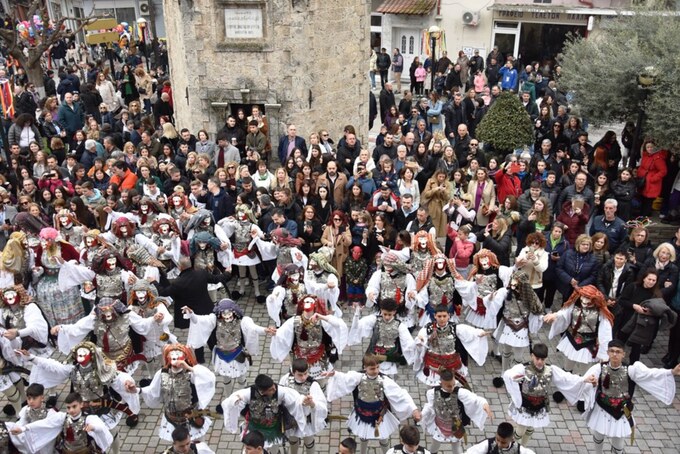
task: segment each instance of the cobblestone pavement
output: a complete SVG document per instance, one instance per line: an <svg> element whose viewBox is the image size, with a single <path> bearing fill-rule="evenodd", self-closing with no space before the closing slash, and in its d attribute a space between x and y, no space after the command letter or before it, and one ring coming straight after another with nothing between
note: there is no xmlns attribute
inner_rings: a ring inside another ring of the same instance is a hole
<svg viewBox="0 0 680 454"><path fill-rule="evenodd" d="M674 435L680 432L680 400L676 398L671 406L666 407L638 388L635 412L637 424L636 439L632 447L627 439L626 453L679 453ZM580 413L565 403L552 405L552 426L537 431L530 445L539 454L558 453L593 452L594 445ZM484 433L473 427L469 432L469 443L477 442L492 435L497 424L508 419L506 415L509 398L504 389L495 389L491 383L492 378L501 374L500 363L490 357L482 368L471 362L470 369L471 378L475 391L487 399L494 414L494 421L487 423ZM159 410L151 410L142 405L139 425L132 430L122 423L119 427L123 453L161 453L168 445L156 436L161 414ZM248 376L248 385L252 384L257 374L266 373L277 381L287 370L289 362L278 364L273 361L269 352L269 338L262 338L263 352L260 358L253 358L254 362ZM205 440L216 453L239 453L242 446L237 435L224 432L222 421L217 420L207 435ZM317 453L335 453L340 440L349 435L342 421L332 420L329 427L317 439ZM416 380L411 370L402 368L396 378L397 382L408 391L420 407L424 401L426 388ZM367 339L362 346L347 348L335 368L342 371L360 369L360 360L367 345ZM249 293L239 301L247 314L263 327L270 324L264 305L258 305ZM667 331L660 334L650 354L642 356L642 360L649 366L659 366L665 351L668 335ZM348 415L351 408L351 395L332 404L330 413L334 415ZM231 385L226 385L219 376L216 393L211 404L212 409L231 392ZM556 342L549 342L552 362L559 364L561 360L560 354L553 354ZM540 341L547 342L547 328L543 327L539 335ZM68 391L65 385L59 398L61 403ZM345 311L344 318L349 325L351 319L349 311ZM142 378L140 370L134 375L138 381ZM394 445L398 442L398 434L393 434ZM183 341L186 337L186 332L178 334ZM376 443L369 446L380 452ZM451 452L443 448L441 452Z"/></svg>

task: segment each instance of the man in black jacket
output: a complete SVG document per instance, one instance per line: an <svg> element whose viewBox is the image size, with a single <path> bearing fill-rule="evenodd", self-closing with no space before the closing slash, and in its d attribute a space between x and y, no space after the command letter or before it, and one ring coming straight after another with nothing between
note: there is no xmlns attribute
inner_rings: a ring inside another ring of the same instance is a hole
<svg viewBox="0 0 680 454"><path fill-rule="evenodd" d="M46 75L43 81L45 93L46 97L56 96L57 94L56 87L56 83L53 78L54 74L54 70L47 70Z"/></svg>
<svg viewBox="0 0 680 454"><path fill-rule="evenodd" d="M182 310L185 306L191 308L196 315L208 315L212 313L214 306L207 289L208 284L222 283L225 287L230 277L230 269L224 274L213 274L203 269L193 269L190 257L182 256L177 263L181 274L170 283L165 273L161 273L160 281L158 286L159 295L172 297L174 301L174 324L176 329L189 329L189 321L184 318ZM205 363L203 347L194 350L199 363ZM208 346L214 345L214 339L209 339Z"/></svg>
<svg viewBox="0 0 680 454"><path fill-rule="evenodd" d="M386 48L382 48L381 53L377 55L376 65L380 73L381 79L381 85L383 89L388 80L388 73L392 63L392 60L389 54L387 53Z"/></svg>
<svg viewBox="0 0 680 454"><path fill-rule="evenodd" d="M454 138L459 125L464 122L464 114L462 104L462 96L459 94L455 94L454 97L453 102L448 102L445 106L443 110L445 117L445 133L450 142Z"/></svg>
<svg viewBox="0 0 680 454"><path fill-rule="evenodd" d="M14 108L15 106L15 114L18 118L18 116L24 113L29 114L34 118L37 107L34 96L28 91L28 87L33 86L30 83L24 86L16 86Z"/></svg>
<svg viewBox="0 0 680 454"><path fill-rule="evenodd" d="M379 98L379 106L381 118L381 124L385 124L386 116L391 106L396 106L395 96L392 90L392 85L390 82L386 82L383 88L380 93Z"/></svg>
<svg viewBox="0 0 680 454"><path fill-rule="evenodd" d="M635 272L631 265L628 263L626 251L621 250L614 253L614 257L600 268L597 279L597 287L599 291L603 293L608 304L616 316L618 314L616 303L625 286L634 282L635 278Z"/></svg>

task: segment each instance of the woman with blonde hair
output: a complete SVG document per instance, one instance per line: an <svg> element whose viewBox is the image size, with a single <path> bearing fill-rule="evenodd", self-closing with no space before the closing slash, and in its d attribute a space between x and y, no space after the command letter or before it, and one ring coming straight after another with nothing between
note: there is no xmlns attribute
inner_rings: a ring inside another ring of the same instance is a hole
<svg viewBox="0 0 680 454"><path fill-rule="evenodd" d="M494 212L496 204L496 194L494 182L490 179L486 168L480 167L476 171L468 185L467 191L473 198L473 203L472 207L476 212L476 226L485 227L489 222L489 215Z"/></svg>
<svg viewBox="0 0 680 454"><path fill-rule="evenodd" d="M440 170L436 170L431 178L427 182L426 186L422 194L421 199L422 205L427 207L431 219L437 233L438 238L446 236L447 232L447 218L443 211L443 207L448 203L453 193L453 188L444 171Z"/></svg>
<svg viewBox="0 0 680 454"><path fill-rule="evenodd" d="M140 98L144 105L144 109L147 113L151 113L151 104L150 99L153 92L153 79L146 72L142 67L138 67L135 71L135 76L138 90Z"/></svg>
<svg viewBox="0 0 680 454"><path fill-rule="evenodd" d="M508 227L506 219L498 216L491 223L487 224L485 229L480 235L483 242L483 247L493 252L498 259L500 265L510 266L510 255L512 243L511 231Z"/></svg>
<svg viewBox="0 0 680 454"><path fill-rule="evenodd" d="M112 82L108 78L105 72L101 72L97 75L96 84L96 88L102 98L103 102L107 107L109 112L115 112L118 108L120 106L116 90Z"/></svg>
<svg viewBox="0 0 680 454"><path fill-rule="evenodd" d="M194 151L190 151L187 156L185 167L185 171L187 176L191 179L193 179L193 170L198 167L198 154Z"/></svg>
<svg viewBox="0 0 680 454"><path fill-rule="evenodd" d="M131 142L127 141L124 145L123 149L124 157L125 162L129 165L131 171L136 173L136 165L138 158L136 151L135 145Z"/></svg>
<svg viewBox="0 0 680 454"><path fill-rule="evenodd" d="M670 243L666 242L659 245L654 251L651 258L644 263L641 269L653 268L657 271L658 279L658 285L665 301L669 304L675 295L680 271L676 263L676 252L675 247Z"/></svg>
<svg viewBox="0 0 680 454"><path fill-rule="evenodd" d="M159 139L161 144L165 144L167 143L171 145L173 149L173 151L177 149L177 145L179 140L179 135L174 126L171 122L165 122L162 127L162 133L160 139Z"/></svg>
<svg viewBox="0 0 680 454"><path fill-rule="evenodd" d="M272 184L272 190L282 189L284 188L288 188L292 190L293 186L292 183L292 179L288 175L288 173L285 167L278 167L274 173L275 178Z"/></svg>

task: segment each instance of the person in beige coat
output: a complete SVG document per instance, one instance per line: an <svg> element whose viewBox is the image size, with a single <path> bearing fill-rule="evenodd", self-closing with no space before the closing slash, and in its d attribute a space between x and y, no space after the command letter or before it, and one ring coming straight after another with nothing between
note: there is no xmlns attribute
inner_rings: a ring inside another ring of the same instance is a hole
<svg viewBox="0 0 680 454"><path fill-rule="evenodd" d="M473 197L473 207L476 212L476 225L484 227L489 223L489 214L493 212L496 205L496 194L494 182L488 176L487 169L481 168L476 171L476 178L470 181L468 185L468 193ZM481 191L481 197L478 196L478 191Z"/></svg>
<svg viewBox="0 0 680 454"><path fill-rule="evenodd" d="M437 232L437 238L446 236L447 232L447 218L442 208L451 200L453 193L453 187L451 183L447 178L447 174L441 169L435 171L434 175L429 179L421 196L421 205L427 207L433 224Z"/></svg>
<svg viewBox="0 0 680 454"><path fill-rule="evenodd" d="M146 71L140 67L135 70L135 75L137 87L138 91L139 91L140 99L144 106L144 108L148 114L151 110L151 103L150 99L153 94L153 80L150 75L146 73Z"/></svg>
<svg viewBox="0 0 680 454"><path fill-rule="evenodd" d="M332 191L334 201L336 207L341 207L344 203L346 187L348 180L345 174L341 172L338 172L338 167L337 162L333 161L327 163L327 172L320 175L317 180L316 185L318 187L323 183L329 188L333 188Z"/></svg>
<svg viewBox="0 0 680 454"><path fill-rule="evenodd" d="M352 242L351 232L348 224L347 217L344 212L336 210L331 213L330 221L323 233L321 240L322 245L333 249L334 253L330 264L336 269L341 280L344 281L344 262L349 253L349 247ZM341 286L341 298L343 292L344 282Z"/></svg>
<svg viewBox="0 0 680 454"><path fill-rule="evenodd" d="M526 246L520 252L515 261L515 265L518 271L523 271L529 278L529 283L535 291L539 289L543 286L542 275L547 270L549 262L549 255L545 250L547 241L544 235L538 232L530 233L526 238Z"/></svg>

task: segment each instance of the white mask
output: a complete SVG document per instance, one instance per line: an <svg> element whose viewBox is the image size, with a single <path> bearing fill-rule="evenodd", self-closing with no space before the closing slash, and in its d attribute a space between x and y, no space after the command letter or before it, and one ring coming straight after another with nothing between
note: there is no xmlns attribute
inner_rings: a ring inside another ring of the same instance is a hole
<svg viewBox="0 0 680 454"><path fill-rule="evenodd" d="M446 265L446 260L441 258L435 260L435 266L437 270L444 270Z"/></svg>
<svg viewBox="0 0 680 454"><path fill-rule="evenodd" d="M211 222L211 218L209 216L207 217L203 220L203 224L206 226L210 226Z"/></svg>
<svg viewBox="0 0 680 454"><path fill-rule="evenodd" d="M488 257L483 257L481 258L480 258L479 262L482 268L482 269L486 270L490 268L490 262Z"/></svg>
<svg viewBox="0 0 680 454"><path fill-rule="evenodd" d="M124 225L120 227L120 232L122 235L123 236L127 236L128 234L128 227Z"/></svg>
<svg viewBox="0 0 680 454"><path fill-rule="evenodd" d="M227 322L231 322L234 318L234 314L233 311L227 310L226 310L221 313L221 317Z"/></svg>
<svg viewBox="0 0 680 454"><path fill-rule="evenodd" d="M138 301L142 302L146 300L147 296L147 293L148 292L139 290L134 292L136 296Z"/></svg>
<svg viewBox="0 0 680 454"><path fill-rule="evenodd" d="M419 241L419 246L420 244L421 249L425 249L427 246L427 238L424 237L420 237L418 241Z"/></svg>
<svg viewBox="0 0 680 454"><path fill-rule="evenodd" d="M90 237L86 237L85 241L86 245L88 248L93 246L94 242L95 242L94 238Z"/></svg>
<svg viewBox="0 0 680 454"><path fill-rule="evenodd" d="M15 304L17 300L17 293L14 291L8 291L4 293L4 300L7 304L11 306Z"/></svg>
<svg viewBox="0 0 680 454"><path fill-rule="evenodd" d="M299 273L295 273L291 275L289 279L292 284L297 285L299 282L300 277Z"/></svg>
<svg viewBox="0 0 680 454"><path fill-rule="evenodd" d="M67 227L71 224L71 222L68 216L62 216L58 218L62 226Z"/></svg>
<svg viewBox="0 0 680 454"><path fill-rule="evenodd" d="M83 366L85 366L90 362L92 354L90 350L86 348L82 347L77 349L76 354L76 359L79 364Z"/></svg>
<svg viewBox="0 0 680 454"><path fill-rule="evenodd" d="M247 216L245 212L243 211L239 211L237 214L239 220L244 221L247 219Z"/></svg>
<svg viewBox="0 0 680 454"><path fill-rule="evenodd" d="M179 369L179 364L180 362L185 360L185 357L183 352L176 350L169 352L170 364L174 371L180 370Z"/></svg>
<svg viewBox="0 0 680 454"><path fill-rule="evenodd" d="M169 227L167 224L164 224L160 225L160 231L162 235L167 235L169 231Z"/></svg>
<svg viewBox="0 0 680 454"><path fill-rule="evenodd" d="M144 204L140 205L140 210L143 214L147 214L149 210L149 208L147 204Z"/></svg>
<svg viewBox="0 0 680 454"><path fill-rule="evenodd" d="M587 307L592 305L592 300L589 298L582 296L581 297L581 301L583 305Z"/></svg>
<svg viewBox="0 0 680 454"><path fill-rule="evenodd" d="M199 242L198 245L200 250L202 250L202 251L206 249L207 245L207 243L201 242Z"/></svg>
<svg viewBox="0 0 680 454"><path fill-rule="evenodd" d="M106 261L107 269L111 270L115 269L117 261L118 260L114 257L109 257Z"/></svg>
<svg viewBox="0 0 680 454"><path fill-rule="evenodd" d="M176 207L180 207L182 203L182 198L177 196L172 198L173 203Z"/></svg>

